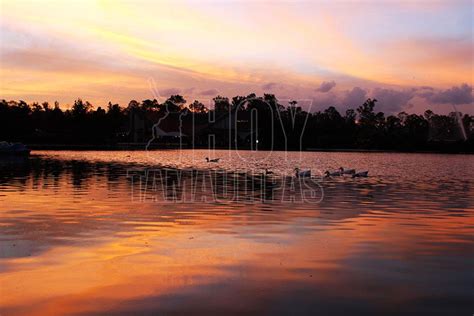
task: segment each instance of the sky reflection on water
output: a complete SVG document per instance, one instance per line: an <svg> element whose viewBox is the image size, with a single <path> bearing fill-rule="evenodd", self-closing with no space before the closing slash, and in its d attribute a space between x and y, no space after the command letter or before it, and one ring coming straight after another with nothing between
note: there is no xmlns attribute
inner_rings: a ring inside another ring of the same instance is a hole
<svg viewBox="0 0 474 316"><path fill-rule="evenodd" d="M370 168L372 176L366 179L335 179L323 181L324 199L319 203L282 203L276 198L241 201L223 200L218 203L173 203L161 200L131 200L132 184L126 173L132 168L157 168L157 161L151 162L143 152L44 152L27 160L1 160L0 165L0 309L1 315L58 315L183 314L317 314L427 314L472 313L474 245L473 169L474 157L441 155L334 153L304 153L303 160L310 169L334 168L340 165ZM218 166L229 170L244 169L234 161ZM279 180L289 171L282 167L275 169ZM191 162L185 160L174 167L187 168ZM161 154L168 159L173 151ZM274 152L274 161L283 160Z"/></svg>

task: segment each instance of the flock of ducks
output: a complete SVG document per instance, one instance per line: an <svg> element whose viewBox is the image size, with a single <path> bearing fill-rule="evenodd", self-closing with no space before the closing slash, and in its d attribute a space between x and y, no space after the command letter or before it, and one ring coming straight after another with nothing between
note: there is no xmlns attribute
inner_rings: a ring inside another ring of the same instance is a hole
<svg viewBox="0 0 474 316"><path fill-rule="evenodd" d="M342 176L346 175L350 175L353 177L351 178L362 177L368 177L368 172L370 171L364 171L356 172L356 170L354 169L345 169L342 167L340 167L338 171L331 172L326 170L325 175L327 177Z"/></svg>
<svg viewBox="0 0 474 316"><path fill-rule="evenodd" d="M326 178L340 176L349 175L353 178L360 177L368 177L368 175L369 171L362 171L356 172L356 170L354 169L345 169L341 167L336 171L326 171L324 174ZM295 173L295 177L311 177L311 170L308 170L302 171L298 168L294 168Z"/></svg>
<svg viewBox="0 0 474 316"><path fill-rule="evenodd" d="M326 171L324 174L326 178L340 176L349 175L353 178L362 177L368 177L369 170L356 172L356 170L354 169L345 169L341 167L336 171ZM295 174L295 177L300 178L312 177L311 176L311 170L300 170L297 166L294 170ZM208 163L218 163L220 159L221 158L210 159L207 157L205 158ZM267 169L265 169L265 175L269 175L273 174L273 172Z"/></svg>

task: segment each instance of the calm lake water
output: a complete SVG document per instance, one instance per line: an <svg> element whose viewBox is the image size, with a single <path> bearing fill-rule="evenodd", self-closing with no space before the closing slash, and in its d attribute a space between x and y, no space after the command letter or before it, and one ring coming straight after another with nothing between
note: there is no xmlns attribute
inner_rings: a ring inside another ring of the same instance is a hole
<svg viewBox="0 0 474 316"><path fill-rule="evenodd" d="M298 153L234 151L167 151L146 152L76 151L37 151L28 159L0 159L0 315L173 315L180 314L215 315L243 314L266 315L421 315L472 315L474 308L474 156L459 155L375 153ZM345 178L321 179L320 172L341 166L371 171L368 178ZM312 170L313 178L303 184L291 177L295 166ZM218 164L206 163L203 157L222 158ZM260 173L267 167L273 174L265 176Z"/></svg>

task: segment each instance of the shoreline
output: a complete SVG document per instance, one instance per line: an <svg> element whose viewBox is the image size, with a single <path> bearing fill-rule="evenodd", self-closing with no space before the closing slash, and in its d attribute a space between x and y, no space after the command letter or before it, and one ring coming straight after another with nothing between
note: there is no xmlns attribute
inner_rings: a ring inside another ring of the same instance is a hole
<svg viewBox="0 0 474 316"><path fill-rule="evenodd" d="M142 151L146 150L147 143L120 143L122 144L108 145L80 144L26 144L32 151L37 150L53 150L64 151L68 150L79 151ZM453 154L472 155L474 152L466 151L442 150L412 150L378 149L343 148L307 148L300 151L303 152L328 152L363 153L406 153L429 154ZM179 146L153 146L152 150L195 150L208 149L204 146L199 146L192 148L189 147L179 148ZM235 148L221 147L223 148L216 147L215 150L244 150L242 151L252 150L249 148ZM292 152L298 151L300 150L288 149L285 151ZM261 149L260 151L273 151L271 150ZM272 150L277 152L285 150Z"/></svg>

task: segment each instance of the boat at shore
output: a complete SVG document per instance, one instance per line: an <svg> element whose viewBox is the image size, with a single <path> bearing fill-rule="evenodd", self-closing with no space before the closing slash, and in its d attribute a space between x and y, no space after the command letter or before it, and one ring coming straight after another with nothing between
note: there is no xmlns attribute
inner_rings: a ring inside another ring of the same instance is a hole
<svg viewBox="0 0 474 316"><path fill-rule="evenodd" d="M25 145L21 143L11 143L3 141L1 142L0 143L0 156L10 155L19 156L27 156L30 154L31 150Z"/></svg>

